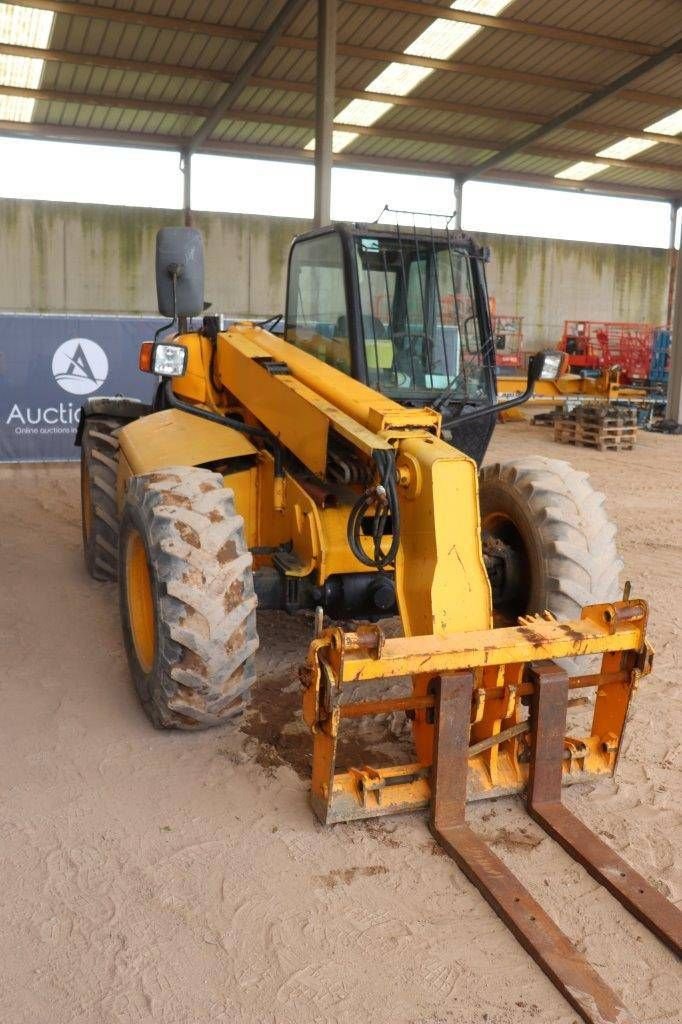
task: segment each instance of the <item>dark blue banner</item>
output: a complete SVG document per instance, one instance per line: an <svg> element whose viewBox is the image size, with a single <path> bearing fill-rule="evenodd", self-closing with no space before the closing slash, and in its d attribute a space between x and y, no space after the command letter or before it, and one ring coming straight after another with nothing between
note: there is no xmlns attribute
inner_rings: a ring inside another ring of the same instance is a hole
<svg viewBox="0 0 682 1024"><path fill-rule="evenodd" d="M150 402L157 378L137 370L140 342L151 339L163 321L153 318L90 316L0 314L0 462L70 460L80 458L74 442L80 407L88 397L121 394Z"/></svg>

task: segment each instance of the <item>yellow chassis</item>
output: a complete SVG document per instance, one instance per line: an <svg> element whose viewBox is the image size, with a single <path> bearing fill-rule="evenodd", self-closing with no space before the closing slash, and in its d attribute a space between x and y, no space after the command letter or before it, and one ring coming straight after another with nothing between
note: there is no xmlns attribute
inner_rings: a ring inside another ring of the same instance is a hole
<svg viewBox="0 0 682 1024"><path fill-rule="evenodd" d="M330 628L312 643L301 677L304 686L303 715L313 734L312 806L319 820L328 823L415 810L427 806L431 799L434 686L416 687L411 697L357 702L344 699L370 681L408 676L421 680L428 676L432 684L446 676L474 672L474 684L470 723L468 801L520 792L528 780L529 725L522 700L535 692L529 669L535 662L585 655L603 654L600 674L572 677L569 688L597 687L590 736L564 739L563 784L584 780L590 776L614 773L631 697L640 677L650 671L653 654L646 640L647 605L640 599L586 607L580 620L560 623L547 614L523 619L518 626L437 636L386 638L378 626L365 626L352 633ZM395 711L405 710L413 719L416 747L424 752L416 763L380 768L361 765L337 774L335 761L342 720Z"/></svg>

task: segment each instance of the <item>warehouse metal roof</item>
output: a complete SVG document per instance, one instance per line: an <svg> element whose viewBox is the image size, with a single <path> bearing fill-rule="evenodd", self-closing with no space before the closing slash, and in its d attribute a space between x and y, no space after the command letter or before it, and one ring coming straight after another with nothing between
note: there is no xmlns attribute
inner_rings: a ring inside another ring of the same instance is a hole
<svg viewBox="0 0 682 1024"><path fill-rule="evenodd" d="M339 130L337 165L400 170L677 200L682 196L682 44L679 0L506 0L338 0L335 127ZM0 32L0 134L182 149L200 128L285 5L286 0L93 0L15 0L14 8L39 10L50 34L46 42L35 32ZM200 151L310 161L315 122L316 2L303 2ZM403 75L417 84L377 91L381 82ZM459 26L450 51L443 55L451 25Z"/></svg>

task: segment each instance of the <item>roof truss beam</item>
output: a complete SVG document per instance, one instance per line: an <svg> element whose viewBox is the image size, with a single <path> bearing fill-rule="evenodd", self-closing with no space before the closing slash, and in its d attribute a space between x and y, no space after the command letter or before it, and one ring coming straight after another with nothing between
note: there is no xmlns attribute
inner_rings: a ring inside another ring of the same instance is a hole
<svg viewBox="0 0 682 1024"><path fill-rule="evenodd" d="M557 90L591 94L600 88L600 83L540 74L462 61L442 60L337 42L338 55L379 63L399 63L452 73L532 85ZM160 25L158 16L106 7L48 0L20 0L21 6L35 6L71 15L80 14L84 16L171 29L180 32L200 32L205 35L259 43L263 37L262 33L253 30L173 18L160 18L168 24ZM668 106L680 103L677 98L628 89L622 96L637 102ZM277 45L291 49L316 50L315 37L293 37L280 35ZM23 52L18 55L37 56L41 59L48 59L51 52L60 52L60 58L79 63L78 59L92 56L64 51L41 50L34 54ZM127 63L120 59L119 64L125 68ZM19 47L22 52L31 49Z"/></svg>
<svg viewBox="0 0 682 1024"><path fill-rule="evenodd" d="M430 3L417 3L412 0L349 0L355 4L415 15L420 17L447 19L510 32L564 41L577 44L647 56L655 54L659 48L643 42L623 39L498 16L493 17L471 12L457 11ZM66 15L97 18L106 20L225 38L258 41L261 33L238 26L229 26L207 22L77 2L71 3L64 0L12 0L16 5L43 9Z"/></svg>
<svg viewBox="0 0 682 1024"><path fill-rule="evenodd" d="M43 49L15 44L1 43L0 54L88 66L106 67L115 70L131 70L141 74L158 74L174 77L199 79L223 83L232 81L235 74L208 69L147 61L137 61L124 58L54 49ZM546 76L470 64L455 65L451 62L431 61L421 58L406 58L404 54L398 54L403 63L420 63L445 65L445 70L451 72L544 86L548 88L563 88L558 83L567 81ZM667 95L636 90L622 89L620 93L621 97L629 100L670 110L680 105L680 98ZM286 80L259 79L253 76L249 84L307 92L309 87L302 91L297 83ZM577 83L572 82L564 87L575 91L588 92L591 98L599 87L593 83L581 83L579 89ZM363 59L382 60L393 59L388 56L367 58L364 48L351 48L364 54ZM380 95L363 91L359 94L366 99L379 99ZM388 96L391 102L400 101L400 97ZM434 99L431 104L439 104Z"/></svg>
<svg viewBox="0 0 682 1024"><path fill-rule="evenodd" d="M487 15L453 9L426 2L422 3L411 0L349 0L354 4L427 18L451 20L493 29L567 42L575 44L648 56L656 54L660 48L653 45L641 42L525 21L508 17Z"/></svg>
<svg viewBox="0 0 682 1024"><path fill-rule="evenodd" d="M286 2L234 77L231 83L202 125L193 135L184 149L185 158L195 152L202 143L207 140L246 87L251 77L281 38L285 29L304 7L308 0L286 0Z"/></svg>
<svg viewBox="0 0 682 1024"><path fill-rule="evenodd" d="M173 115L184 115L200 118L208 116L213 108L209 106L148 99L128 95L124 96L105 93L88 94L41 87L33 88L0 84L0 94L28 98L41 101L129 110L142 110ZM484 117L495 121L542 125L550 121L548 117L518 111L443 101L401 97L391 97L387 94L376 94L387 102L394 100L403 105L436 113L451 112ZM606 138L627 136L673 147L682 147L682 136L673 136L634 130L630 127L616 124L574 120L566 127ZM278 80L252 78L249 84L285 91L295 88L296 92L314 95L314 84L285 82ZM235 119L245 119L248 114L261 120L267 120L262 111L251 111L241 108L233 108L226 112L226 116ZM400 131L382 122L365 132L385 137L400 137ZM367 93L357 90L337 89L337 98L349 99L366 97ZM338 128L362 133L362 128L337 124Z"/></svg>
<svg viewBox="0 0 682 1024"><path fill-rule="evenodd" d="M353 132L363 137L392 139L497 152L501 149L500 140L494 137L460 135L456 133L397 129L382 123L372 126L359 126L335 122L336 130ZM82 105L111 106L127 109L132 107L153 112L179 114L199 118L207 117L212 111L212 107L182 106L154 101L118 101L111 105L105 97L93 97L62 93L62 100ZM311 132L316 130L315 118L274 114L270 112L240 107L232 107L224 112L224 117L234 121L258 124L262 123L307 130ZM535 146L527 146L523 151L531 154L564 161L593 159L593 153L574 149L564 146ZM620 160L609 158L600 158L601 162L614 166L664 173L682 174L682 166L636 159ZM6 87L0 85L0 94L27 95L49 91ZM183 149L183 139L179 134L176 138L176 148ZM682 145L682 138L677 141Z"/></svg>
<svg viewBox="0 0 682 1024"><path fill-rule="evenodd" d="M530 147L556 129L565 126L567 122L619 92L624 95L628 85L670 59L682 54L682 35L670 45L597 90L591 95L580 101L561 114L552 118L544 125L536 128L522 139L502 149L494 156L488 158L479 165L475 176L492 168L523 151L530 151Z"/></svg>

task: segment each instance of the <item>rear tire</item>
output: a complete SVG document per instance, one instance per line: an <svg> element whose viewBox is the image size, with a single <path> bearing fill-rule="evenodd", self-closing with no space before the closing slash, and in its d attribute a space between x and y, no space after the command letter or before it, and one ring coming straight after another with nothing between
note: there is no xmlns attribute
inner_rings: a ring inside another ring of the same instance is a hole
<svg viewBox="0 0 682 1024"><path fill-rule="evenodd" d="M117 580L119 527L116 495L119 447L118 432L128 421L112 417L94 416L87 419L84 426L81 445L81 504L83 545L86 568L91 577L100 581L113 581Z"/></svg>
<svg viewBox="0 0 682 1024"><path fill-rule="evenodd" d="M125 644L132 676L145 712L156 727L198 730L222 724L244 710L255 675L255 653L258 646L251 555L245 544L242 518L235 513L233 493L223 487L222 477L207 470L183 467L166 469L130 480L122 515L119 551L120 606Z"/></svg>
<svg viewBox="0 0 682 1024"><path fill-rule="evenodd" d="M560 620L578 619L583 606L620 599L619 574L623 567L615 543L616 529L604 509L605 496L594 490L586 473L577 471L566 462L538 456L514 462L492 464L481 469L480 500L482 533L497 537L521 552L523 596L512 610L513 616L549 611ZM583 659L562 659L561 664L571 674L595 671L601 658Z"/></svg>

